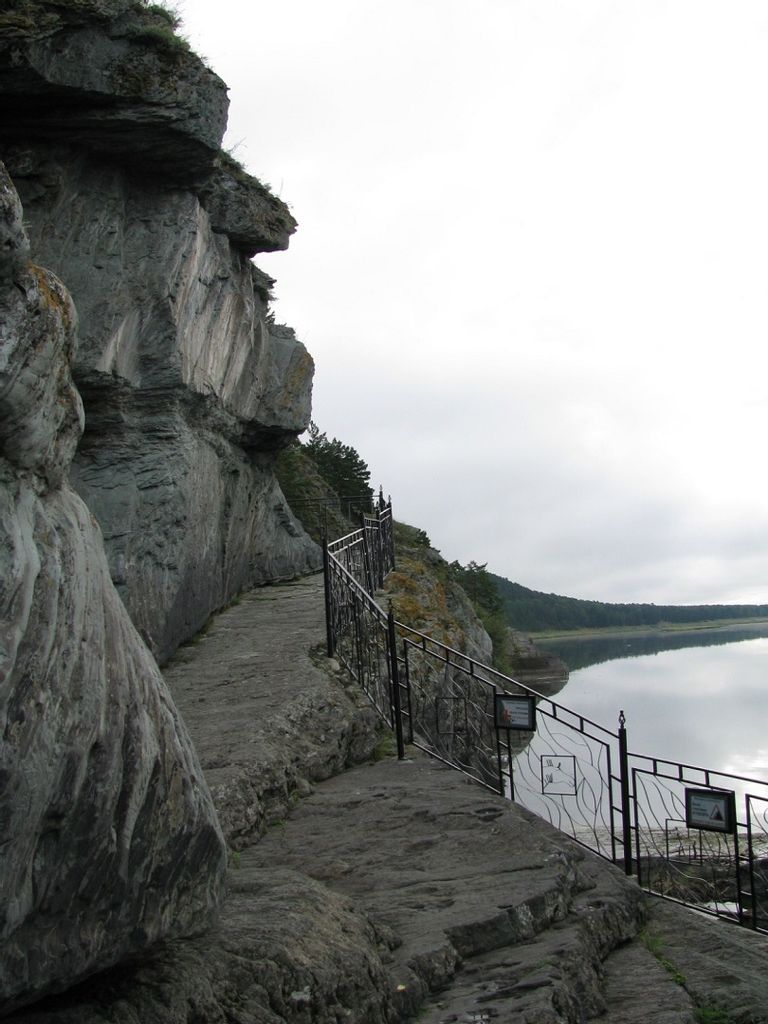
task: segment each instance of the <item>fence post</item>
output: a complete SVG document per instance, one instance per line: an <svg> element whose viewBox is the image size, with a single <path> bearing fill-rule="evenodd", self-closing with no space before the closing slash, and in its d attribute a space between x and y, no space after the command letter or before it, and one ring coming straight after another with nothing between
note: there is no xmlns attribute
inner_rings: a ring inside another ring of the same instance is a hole
<svg viewBox="0 0 768 1024"><path fill-rule="evenodd" d="M389 531L388 548L389 560L388 571L393 571L396 569L394 536L394 522L391 495L388 499L389 521Z"/></svg>
<svg viewBox="0 0 768 1024"><path fill-rule="evenodd" d="M622 839L625 875L632 876L632 847L628 756L627 735L625 725L626 718L622 709L619 715L619 729L618 733L619 747L619 765L621 796Z"/></svg>
<svg viewBox="0 0 768 1024"><path fill-rule="evenodd" d="M498 781L498 787L499 793L502 797L506 795L505 793L501 746L501 731L494 722L496 742ZM510 800L514 799L513 787L511 782L512 778L511 760L508 761L511 787L510 796ZM494 687L494 695L497 692Z"/></svg>
<svg viewBox="0 0 768 1024"><path fill-rule="evenodd" d="M399 668L397 654L397 643L394 614L390 604L387 618L388 628L388 641L390 665L391 669L390 673L392 690L392 700L394 719L394 725L397 747L398 759L403 760L405 756L404 745L400 693Z"/></svg>
<svg viewBox="0 0 768 1024"><path fill-rule="evenodd" d="M327 537L324 537L322 546L323 560L324 585L325 603L326 631L327 652L329 658L333 657L335 650L335 639L332 624L332 598L330 574L330 558Z"/></svg>
<svg viewBox="0 0 768 1024"><path fill-rule="evenodd" d="M376 539L377 561L377 588L382 589L384 585L384 577L385 573L384 568L383 542L382 531L382 514L379 507L376 512L377 528Z"/></svg>
<svg viewBox="0 0 768 1024"><path fill-rule="evenodd" d="M360 521L362 532L363 551L364 561L364 568L366 580L366 590L370 596L374 595L376 587L375 580L372 568L372 562L369 544L368 531L366 523L366 516L365 512L360 512Z"/></svg>

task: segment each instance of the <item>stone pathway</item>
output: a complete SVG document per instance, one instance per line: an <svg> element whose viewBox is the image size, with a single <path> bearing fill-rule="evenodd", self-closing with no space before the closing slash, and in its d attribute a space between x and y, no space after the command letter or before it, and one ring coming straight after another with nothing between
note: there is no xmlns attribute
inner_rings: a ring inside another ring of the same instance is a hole
<svg viewBox="0 0 768 1024"><path fill-rule="evenodd" d="M323 578L319 574L283 585L262 587L243 595L239 602L215 617L196 639L180 649L163 673L194 742L229 845L236 850L255 840L272 821L284 818L295 800L308 791L309 782L327 778L369 757L379 739L380 725L375 711L335 662L330 665L325 653Z"/></svg>
<svg viewBox="0 0 768 1024"><path fill-rule="evenodd" d="M323 656L322 581L315 578L256 591L218 617L198 643L182 651L165 672L199 752L233 850L227 901L218 927L197 939L169 944L139 965L117 969L11 1019L29 1024L392 1024L418 1016L419 1024L574 1024L594 1019L611 1024L668 1024L699 1021L721 1024L768 1023L767 939L667 904L649 906L636 886L618 870L574 844L540 819L411 749L404 762L372 756L383 749L374 714L336 665Z"/></svg>
<svg viewBox="0 0 768 1024"><path fill-rule="evenodd" d="M601 962L607 951L637 934L642 912L640 892L620 874L572 844L545 823L498 796L486 792L438 762L416 756L402 763L394 759L352 770L321 785L281 827L243 855L243 865L267 871L274 861L313 877L363 910L392 948L384 960L397 1014L415 1013L433 993L439 993L419 1015L419 1021L526 1020L579 1020L581 1011L602 1011Z"/></svg>

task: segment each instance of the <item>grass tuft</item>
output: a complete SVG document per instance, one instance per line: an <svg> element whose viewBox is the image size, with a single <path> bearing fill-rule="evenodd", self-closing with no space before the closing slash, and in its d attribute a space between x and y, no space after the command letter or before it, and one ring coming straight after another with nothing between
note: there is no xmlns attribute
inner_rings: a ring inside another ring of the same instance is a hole
<svg viewBox="0 0 768 1024"><path fill-rule="evenodd" d="M160 50L170 53L190 52L190 44L186 39L174 32L170 25L145 25L132 28L126 33L130 38L147 43Z"/></svg>
<svg viewBox="0 0 768 1024"><path fill-rule="evenodd" d="M391 731L387 731L381 738L374 749L371 756L374 762L378 762L395 756L396 752L396 744L394 735Z"/></svg>
<svg viewBox="0 0 768 1024"><path fill-rule="evenodd" d="M651 934L645 929L640 935L642 942L669 974L677 984L686 989L687 979L682 973L664 954L664 942L662 937L657 934ZM733 1024L732 1018L728 1012L720 1008L709 1005L705 1005L694 1008L695 1017L698 1024Z"/></svg>
<svg viewBox="0 0 768 1024"><path fill-rule="evenodd" d="M160 3L145 3L144 10L148 13L164 21L174 32L180 28L182 20L178 12L174 8L170 8Z"/></svg>

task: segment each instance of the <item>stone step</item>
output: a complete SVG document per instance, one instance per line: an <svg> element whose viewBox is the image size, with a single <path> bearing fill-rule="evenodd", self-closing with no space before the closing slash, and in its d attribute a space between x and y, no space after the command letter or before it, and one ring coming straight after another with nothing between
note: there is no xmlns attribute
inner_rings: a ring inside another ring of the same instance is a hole
<svg viewBox="0 0 768 1024"><path fill-rule="evenodd" d="M695 1024L698 1019L693 1001L671 972L663 966L642 942L638 941L619 949L609 956L604 966L604 989L606 1012L600 1019L601 1024Z"/></svg>
<svg viewBox="0 0 768 1024"><path fill-rule="evenodd" d="M448 986L428 999L418 1019L420 1024L469 1024L473 1022L531 1021L537 1024L559 1024L582 1021L602 1014L606 1008L602 961L608 952L635 935L637 926L634 903L627 904L610 884L606 893L603 878L598 877L595 887L575 900L566 917L525 940L466 960Z"/></svg>
<svg viewBox="0 0 768 1024"><path fill-rule="evenodd" d="M580 1020L586 1006L596 1013L603 1009L600 963L611 949L636 934L642 922L641 893L616 869L583 850L531 813L476 786L436 761L417 757L406 762L389 761L351 771L320 786L278 833L242 854L249 871L267 870L276 860L289 869L304 872L351 899L391 941L385 961L397 1020L419 1013L419 1021L484 1020L483 1014L511 1015L530 1011L534 1021Z"/></svg>
<svg viewBox="0 0 768 1024"><path fill-rule="evenodd" d="M719 1024L766 1024L768 1020L768 980L765 969L768 958L768 937L656 897L648 897L648 921L640 938L609 956L605 964L605 990L607 1013L601 1020L605 1024L687 1024L704 1020Z"/></svg>
<svg viewBox="0 0 768 1024"><path fill-rule="evenodd" d="M768 936L658 898L650 898L646 940L657 959L667 965L667 971L677 978L679 986L690 996L696 1006L715 1022L726 1021L730 1024L768 1024Z"/></svg>

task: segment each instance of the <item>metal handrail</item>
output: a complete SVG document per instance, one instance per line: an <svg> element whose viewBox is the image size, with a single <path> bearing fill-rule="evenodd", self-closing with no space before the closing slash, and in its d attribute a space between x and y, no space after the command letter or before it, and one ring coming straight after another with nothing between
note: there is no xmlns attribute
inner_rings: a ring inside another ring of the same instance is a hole
<svg viewBox="0 0 768 1024"><path fill-rule="evenodd" d="M629 752L623 711L616 732L549 698L537 690L396 619L377 602L374 593L394 564L392 506L381 503L376 514L362 513L360 528L324 545L328 654L337 653L384 719L394 729L399 757L404 757L405 723L409 742L488 788L519 801L604 858L620 864L649 891L733 921L735 902L738 922L768 933L768 782L738 775ZM686 785L720 792L743 788L746 813L737 813L730 860L717 851L728 848L728 836L706 839L713 834L685 824ZM497 694L533 697L538 715L538 730L518 733L522 740L512 742L510 731L497 725L493 707ZM690 872L669 844L669 820L684 824L686 842L698 853L698 872ZM711 858L711 878L701 876L704 849ZM699 893L710 893L711 906ZM733 863L733 876L723 867Z"/></svg>
<svg viewBox="0 0 768 1024"><path fill-rule="evenodd" d="M461 652L395 619L397 628L408 632L420 638L421 643L417 644L408 637L403 637L403 641L414 646L421 646L426 642L450 654L462 659L472 666L495 677L504 683L514 685L537 699L547 701L552 707L578 718L581 723L587 723L593 728L615 738L617 733L555 701L524 683L509 676L492 667L480 662ZM496 686L491 680L485 680L474 672L474 678L491 686ZM512 693L506 689L498 692ZM449 658L445 658L446 663L450 664Z"/></svg>

